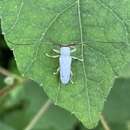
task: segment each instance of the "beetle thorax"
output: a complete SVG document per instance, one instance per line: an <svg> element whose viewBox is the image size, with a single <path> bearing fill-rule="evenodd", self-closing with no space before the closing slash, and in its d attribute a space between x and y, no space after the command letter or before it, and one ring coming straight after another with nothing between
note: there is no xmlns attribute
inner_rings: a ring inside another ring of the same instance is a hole
<svg viewBox="0 0 130 130"><path fill-rule="evenodd" d="M60 51L61 56L70 56L70 48L68 47L62 47L61 46Z"/></svg>

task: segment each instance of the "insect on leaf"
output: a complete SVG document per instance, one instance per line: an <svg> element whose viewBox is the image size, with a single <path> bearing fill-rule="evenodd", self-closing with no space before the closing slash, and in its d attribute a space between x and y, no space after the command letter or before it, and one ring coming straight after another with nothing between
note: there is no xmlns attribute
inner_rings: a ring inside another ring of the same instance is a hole
<svg viewBox="0 0 130 130"><path fill-rule="evenodd" d="M79 0L31 0L2 0L0 7L0 12L2 19L2 30L5 35L6 41L12 41L7 43L13 50L18 67L20 71L24 76L34 80L40 84L51 99L58 105L70 111L88 128L92 128L96 126L98 122L101 111L102 113L103 106L113 84L115 77L120 75L120 72L130 59L130 45L129 41L130 37L129 33L130 27L130 0ZM69 44L75 41L78 43L74 46L78 49L73 55L84 60L82 63L74 59L72 63L73 79L74 84L69 83L66 87L60 83L59 75L53 75L59 65L59 59L52 59L46 56L45 53L52 55L56 55L51 49L58 49L60 44Z"/></svg>

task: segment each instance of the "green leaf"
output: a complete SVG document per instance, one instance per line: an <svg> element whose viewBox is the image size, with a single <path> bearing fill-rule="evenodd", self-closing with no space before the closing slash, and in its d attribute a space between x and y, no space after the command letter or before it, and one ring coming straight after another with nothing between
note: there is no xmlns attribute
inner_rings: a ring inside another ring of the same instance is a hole
<svg viewBox="0 0 130 130"><path fill-rule="evenodd" d="M51 99L58 105L72 112L83 124L89 128L96 126L99 119L99 116L103 108L104 102L109 93L114 81L115 76L119 76L122 69L130 60L130 45L129 41L130 37L129 33L130 23L130 14L128 13L130 8L130 0L88 0L61 0L63 1L55 0L37 0L39 1L31 0L10 0L12 1L3 0L1 5L0 12L2 19L2 30L5 35L5 39L12 42L8 44L13 50L18 67L22 74L36 81L40 84ZM45 53L55 55L52 50L53 48L57 49L59 44L69 44L77 40L77 45L75 45L77 51L74 55L83 59L83 62L75 61L73 59L72 70L74 74L73 78L74 84L69 83L66 87L60 83L59 76L60 75L54 76L53 73L59 66L58 59L52 59L45 56Z"/></svg>
<svg viewBox="0 0 130 130"><path fill-rule="evenodd" d="M123 71L121 72L121 76L120 77L128 79L126 78L130 78L130 63L128 63L125 67Z"/></svg>
<svg viewBox="0 0 130 130"><path fill-rule="evenodd" d="M116 80L113 87L111 92L106 103L105 102L104 112L105 116L109 122L118 123L124 123L129 121L130 119L130 111L129 113L130 107L130 100L129 102L130 94L130 78L124 79L126 78L120 78Z"/></svg>
<svg viewBox="0 0 130 130"><path fill-rule="evenodd" d="M35 83L31 81L30 81L24 85L23 88L24 91L21 91L21 96L17 96L18 100L19 98L19 103L17 103L16 107L12 107L15 109L9 109L7 113L6 112L2 118L3 121L7 124L18 130L23 130L32 119L37 112L38 112L41 107L48 99L46 95L42 92L42 88L41 88ZM33 130L72 130L74 126L77 122L76 118L73 116L68 112L56 106L52 105L44 115L37 123L36 126L34 126ZM21 105L21 109L17 106L21 104L22 105L23 103L23 108Z"/></svg>
<svg viewBox="0 0 130 130"><path fill-rule="evenodd" d="M0 129L3 130L14 130L14 129L10 127L6 124L5 124L2 122L0 122Z"/></svg>
<svg viewBox="0 0 130 130"><path fill-rule="evenodd" d="M124 123L120 124L121 123L110 123L108 124L110 128L110 129L115 130L130 130L126 127L128 126ZM104 130L103 126L101 124L99 125L94 129L91 130ZM81 127L81 130L89 130L83 127Z"/></svg>
<svg viewBox="0 0 130 130"><path fill-rule="evenodd" d="M52 106L51 108L46 114L37 124L33 129L34 130L38 129L42 129L44 128L46 130L46 129L49 130L53 129L56 130L71 130L73 129L75 124L77 123L75 117L74 119L72 115L69 115L71 114L65 111L65 110L55 106Z"/></svg>

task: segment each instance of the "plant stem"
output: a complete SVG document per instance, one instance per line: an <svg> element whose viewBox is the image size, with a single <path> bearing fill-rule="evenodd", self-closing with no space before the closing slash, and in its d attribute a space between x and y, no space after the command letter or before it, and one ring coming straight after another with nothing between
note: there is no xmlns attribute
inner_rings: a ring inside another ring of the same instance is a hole
<svg viewBox="0 0 130 130"><path fill-rule="evenodd" d="M24 79L21 77L12 73L5 69L1 67L0 68L0 73L5 76L8 76L13 77L18 80L20 81L18 82L23 82Z"/></svg>
<svg viewBox="0 0 130 130"><path fill-rule="evenodd" d="M109 127L107 122L102 114L100 116L100 120L102 125L104 129L105 130L111 130L110 127Z"/></svg>
<svg viewBox="0 0 130 130"><path fill-rule="evenodd" d="M2 89L0 89L0 97L3 96L9 95L8 94L9 92L14 89L17 85L18 84L12 84L14 85L6 86Z"/></svg>
<svg viewBox="0 0 130 130"><path fill-rule="evenodd" d="M1 67L0 68L0 74L1 74L7 77L12 77L14 80L13 84L9 85L7 85L2 89L0 89L0 96L5 96L12 90L19 85L23 84L26 80L23 78L10 72L7 70Z"/></svg>
<svg viewBox="0 0 130 130"><path fill-rule="evenodd" d="M31 130L41 118L46 112L49 108L52 103L52 101L51 100L47 100L46 102L40 109L29 123L24 130Z"/></svg>

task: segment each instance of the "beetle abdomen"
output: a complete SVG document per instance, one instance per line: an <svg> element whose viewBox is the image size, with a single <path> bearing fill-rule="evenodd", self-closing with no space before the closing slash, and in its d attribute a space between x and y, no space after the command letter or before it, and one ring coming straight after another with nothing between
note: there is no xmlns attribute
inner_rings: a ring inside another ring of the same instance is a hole
<svg viewBox="0 0 130 130"><path fill-rule="evenodd" d="M70 56L60 56L60 60L59 58L60 62L59 60L60 64L60 79L63 84L67 84L69 81L71 77L71 62L72 60Z"/></svg>

